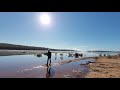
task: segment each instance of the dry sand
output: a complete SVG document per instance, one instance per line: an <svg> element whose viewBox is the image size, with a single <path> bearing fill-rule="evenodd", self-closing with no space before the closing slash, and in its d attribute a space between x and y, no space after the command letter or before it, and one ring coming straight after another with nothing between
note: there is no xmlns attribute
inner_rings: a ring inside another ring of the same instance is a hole
<svg viewBox="0 0 120 90"><path fill-rule="evenodd" d="M109 58L107 57L101 57L97 58L95 63L93 63L89 64L89 66L91 70L91 72L85 77L88 78L120 78L120 56L113 56Z"/></svg>

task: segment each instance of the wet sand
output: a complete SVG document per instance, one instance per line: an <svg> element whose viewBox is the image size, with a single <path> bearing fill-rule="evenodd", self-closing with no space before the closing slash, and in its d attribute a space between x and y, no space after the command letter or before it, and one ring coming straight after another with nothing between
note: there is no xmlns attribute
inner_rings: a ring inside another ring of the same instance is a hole
<svg viewBox="0 0 120 90"><path fill-rule="evenodd" d="M93 63L89 64L89 69L90 67L91 71L89 74L87 74L86 78L120 78L120 56L114 56L108 57L109 56L105 57L101 57L97 58L95 63Z"/></svg>
<svg viewBox="0 0 120 90"><path fill-rule="evenodd" d="M95 58L76 58L76 59L65 61L54 63L51 64L51 69L53 73L54 71L53 77L48 77L51 78L85 78L85 77L90 71L89 72L88 61L90 64L90 60L91 61ZM33 78L48 78L46 77L47 71L47 66L45 65L41 65L39 66L35 66L31 68L28 68L18 72L17 76L14 77L22 78L26 77Z"/></svg>
<svg viewBox="0 0 120 90"><path fill-rule="evenodd" d="M53 77L47 77L45 76L49 73L47 71L48 67L45 65L35 65L29 67L23 68L22 68L15 72L13 69L13 71L9 71L9 69L6 73L6 71L2 71L0 75L0 78L84 78L89 72L88 64L84 64L90 60L91 59L78 58L76 59L65 61L58 62L52 63L51 64L51 69L50 71L52 72L51 75L53 74Z"/></svg>

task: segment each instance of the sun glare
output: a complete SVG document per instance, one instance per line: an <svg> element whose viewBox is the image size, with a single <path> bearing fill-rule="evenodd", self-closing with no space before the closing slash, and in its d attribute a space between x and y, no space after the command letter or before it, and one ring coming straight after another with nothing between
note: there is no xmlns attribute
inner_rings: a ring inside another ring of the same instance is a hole
<svg viewBox="0 0 120 90"><path fill-rule="evenodd" d="M41 15L40 16L40 20L41 24L45 25L49 25L51 21L51 20L50 16L46 13L45 13Z"/></svg>

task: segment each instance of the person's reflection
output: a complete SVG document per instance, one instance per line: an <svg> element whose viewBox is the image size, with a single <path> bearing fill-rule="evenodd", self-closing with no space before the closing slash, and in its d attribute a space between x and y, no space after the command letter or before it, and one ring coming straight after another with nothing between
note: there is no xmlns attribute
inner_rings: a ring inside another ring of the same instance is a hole
<svg viewBox="0 0 120 90"><path fill-rule="evenodd" d="M63 56L61 56L60 59L63 60Z"/></svg>
<svg viewBox="0 0 120 90"><path fill-rule="evenodd" d="M73 54L70 54L69 52L68 57L73 57Z"/></svg>
<svg viewBox="0 0 120 90"><path fill-rule="evenodd" d="M50 78L53 77L54 73L55 73L53 69L52 69L50 65L46 67L48 68L47 69L46 78Z"/></svg>
<svg viewBox="0 0 120 90"><path fill-rule="evenodd" d="M55 53L55 61L57 58L57 53Z"/></svg>
<svg viewBox="0 0 120 90"><path fill-rule="evenodd" d="M55 55L55 60L57 60L57 57Z"/></svg>

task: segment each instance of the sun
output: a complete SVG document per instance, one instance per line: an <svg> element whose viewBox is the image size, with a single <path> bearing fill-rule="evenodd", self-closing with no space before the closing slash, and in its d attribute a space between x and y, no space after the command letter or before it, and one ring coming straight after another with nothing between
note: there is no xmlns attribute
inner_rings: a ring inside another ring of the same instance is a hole
<svg viewBox="0 0 120 90"><path fill-rule="evenodd" d="M44 13L40 15L40 20L41 24L45 25L49 25L51 22L50 14L49 16L47 13Z"/></svg>

